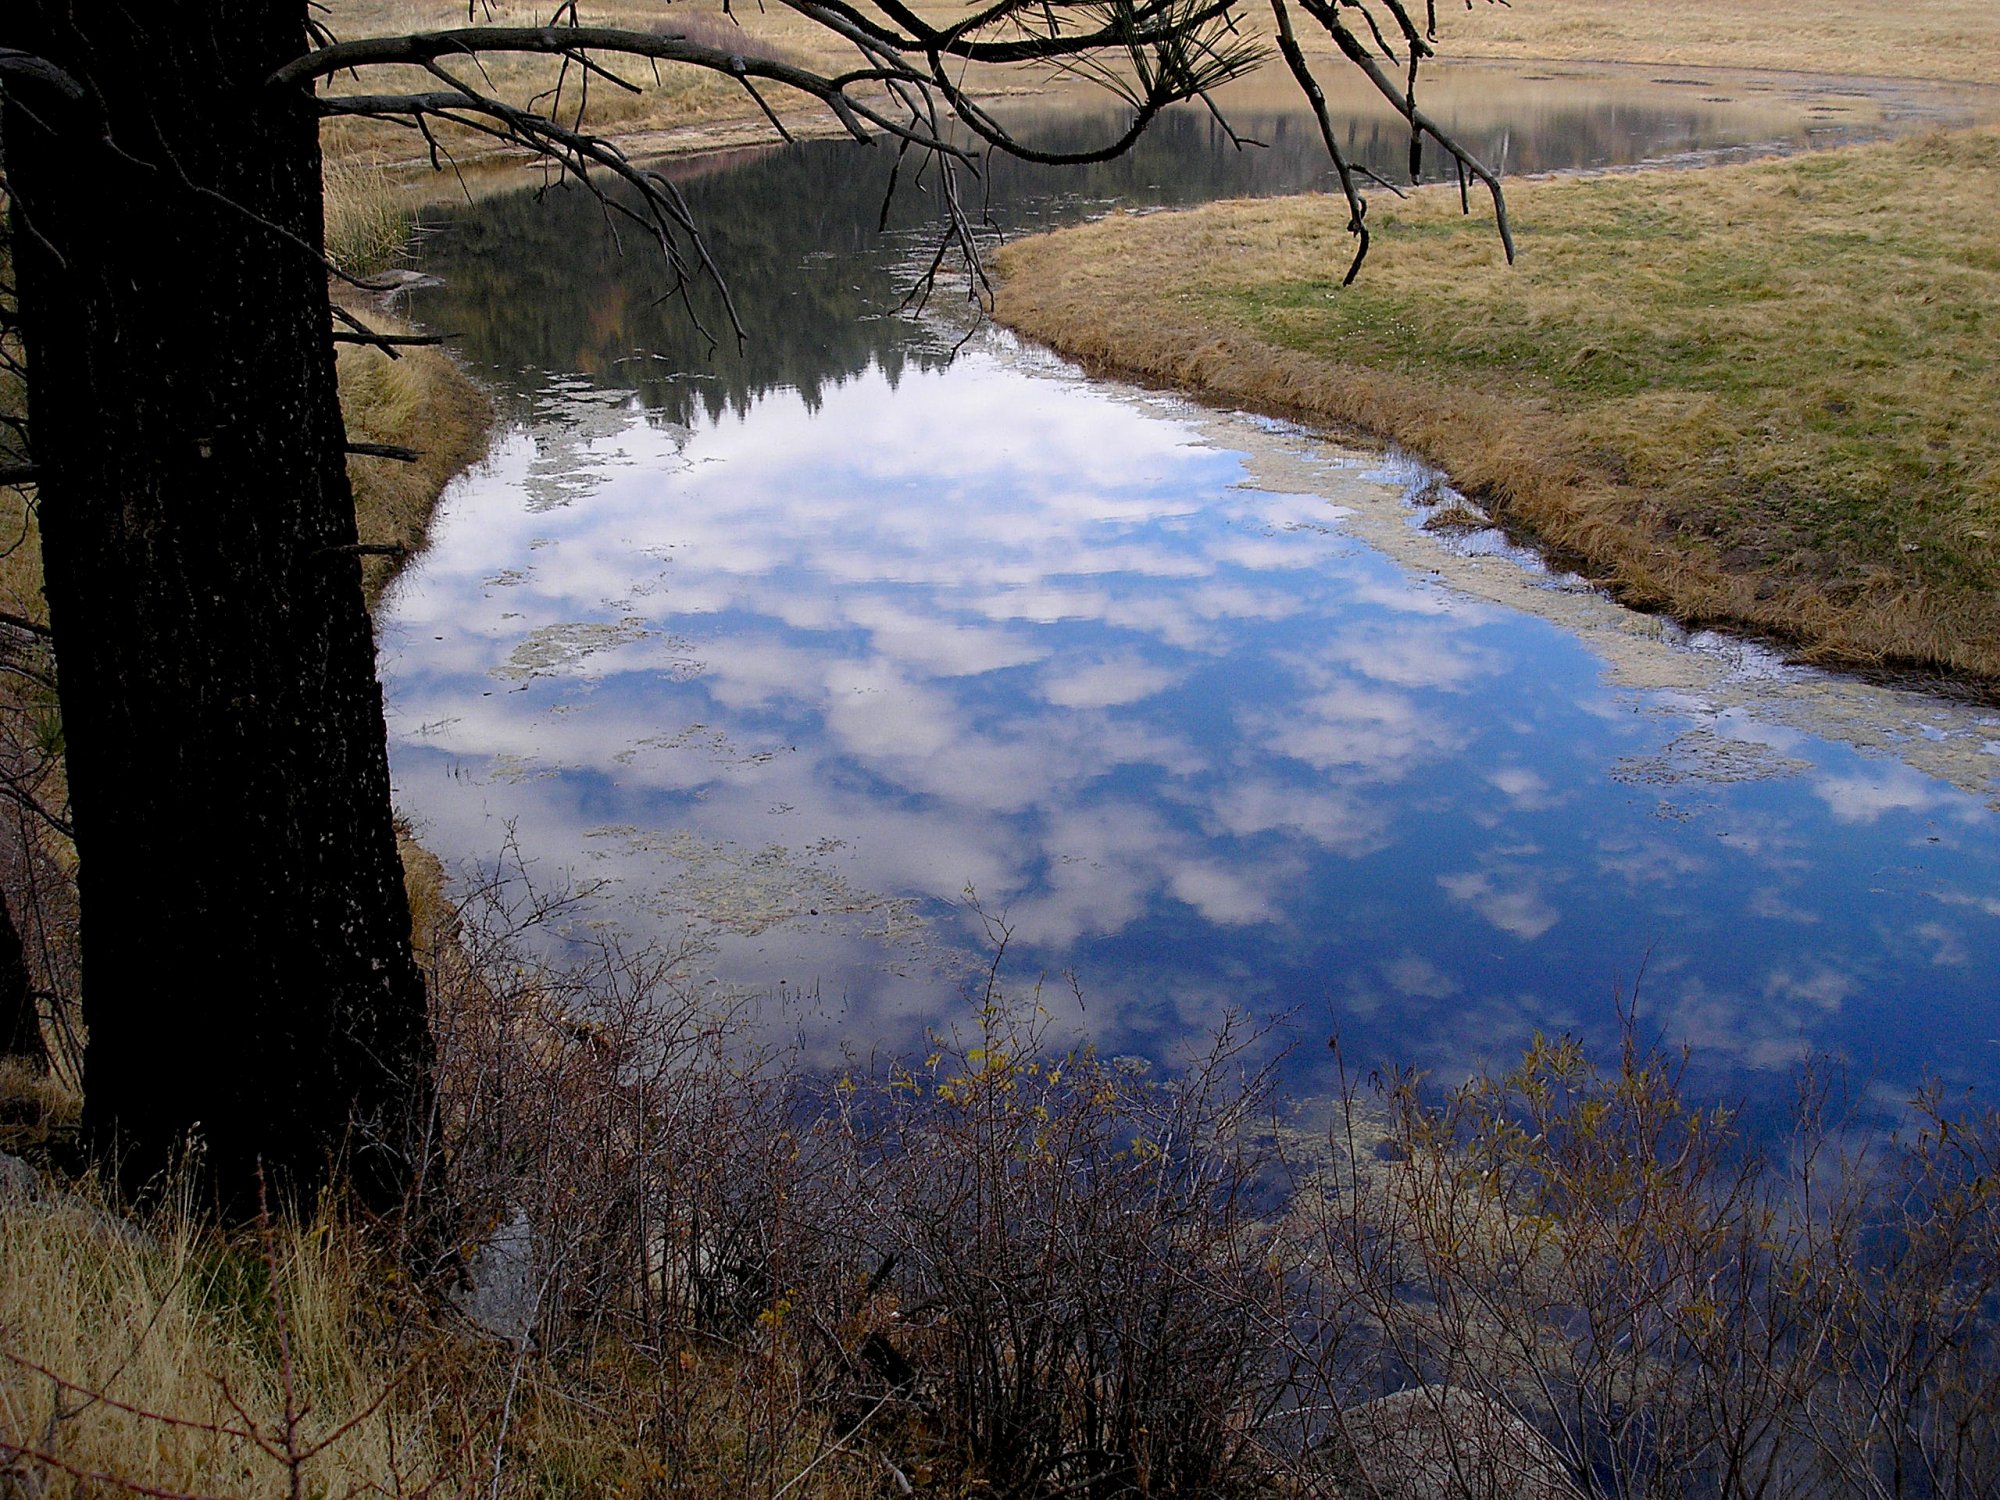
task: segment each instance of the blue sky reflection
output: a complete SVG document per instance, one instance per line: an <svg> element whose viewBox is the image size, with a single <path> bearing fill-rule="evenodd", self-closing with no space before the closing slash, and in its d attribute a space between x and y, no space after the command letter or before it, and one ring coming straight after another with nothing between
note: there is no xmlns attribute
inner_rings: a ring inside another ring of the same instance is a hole
<svg viewBox="0 0 2000 1500"><path fill-rule="evenodd" d="M803 399L779 389L696 429L649 417L635 399L555 381L443 510L431 550L397 589L383 638L399 799L446 858L490 858L509 827L541 864L613 879L622 922L706 931L724 977L764 994L818 993L827 1034L860 1047L909 1045L921 1020L948 1016L981 925L960 902L968 887L1012 928L1017 973L1076 972L1090 1027L1116 1050L1163 1051L1232 1007L1296 1011L1308 1036L1338 1029L1349 1054L1460 1070L1513 1049L1536 1027L1610 1034L1615 996L1639 986L1641 1014L1734 1089L1818 1046L1850 1055L1864 1079L1902 1089L1929 1070L1954 1085L1989 1084L2000 1071L1992 978L2000 951L2000 881L1992 806L1899 762L1696 699L1627 686L1557 624L1470 597L1396 564L1342 527L1344 508L1383 493L1365 462L1318 461L1313 493L1265 489L1170 402L1105 389L983 345L944 369L865 370ZM1325 1051L1307 1047L1295 1065L1304 1092Z"/></svg>

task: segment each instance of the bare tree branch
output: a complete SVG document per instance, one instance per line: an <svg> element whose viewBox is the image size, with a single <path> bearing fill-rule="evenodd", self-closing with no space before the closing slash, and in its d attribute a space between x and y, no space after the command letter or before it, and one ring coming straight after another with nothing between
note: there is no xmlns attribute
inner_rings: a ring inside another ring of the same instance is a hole
<svg viewBox="0 0 2000 1500"><path fill-rule="evenodd" d="M447 88L414 92L338 92L317 98L322 115L392 121L420 131L436 167L443 149L431 125L439 120L533 154L597 197L608 218L640 225L669 263L676 293L699 329L691 288L705 281L723 297L735 336L745 335L725 285L677 189L584 125L590 79L633 88L601 62L606 55L710 71L740 83L781 140L793 140L791 127L761 86L775 86L815 101L860 143L883 135L899 143L893 193L910 149L938 168L941 240L909 299L922 305L949 255L962 259L980 301L986 291L975 227L964 209L957 172L979 169L971 145L1047 166L1101 162L1123 153L1171 105L1197 99L1216 111L1212 90L1262 63L1267 46L1238 27L1239 0L999 0L945 25L927 20L902 0L779 0L789 10L853 45L860 67L822 72L666 30L656 33L582 24L574 3L558 6L545 26L470 26L341 42L323 33L316 48L271 74L275 88L311 88L342 73L362 79L371 67L421 68ZM1410 125L1410 167L1415 175L1426 133L1490 191L1508 259L1515 252L1497 177L1416 105L1417 64L1433 55L1434 5L1427 0L1422 31L1403 0L1380 0L1386 23L1362 0L1300 0L1301 7ZM992 115L964 73L968 64L1019 64L1040 62L1110 92L1130 108L1128 122L1100 144L1076 150L1043 150ZM1346 160L1283 0L1272 0L1279 50L1313 110L1345 199L1357 249L1345 279L1352 283L1368 251L1367 205L1357 180L1381 180ZM459 77L454 59L481 68L487 54L546 56L562 63L555 85L523 108ZM393 349L350 319L350 341ZM609 191L599 174L632 190L629 197ZM1407 70L1398 83L1377 55ZM1366 40L1343 19L1353 9Z"/></svg>
<svg viewBox="0 0 2000 1500"><path fill-rule="evenodd" d="M81 84L64 70L38 55L11 48L0 48L0 80L9 74L30 78L56 89L74 102L86 99L86 92Z"/></svg>
<svg viewBox="0 0 2000 1500"><path fill-rule="evenodd" d="M1142 6L1115 3L1059 7L1066 12L1104 19L1091 31L1065 32L1058 21L1045 31L1028 31L1008 42L975 41L975 17L941 30L895 4L881 7L909 23L902 34L871 23L859 10L834 0L785 0L788 8L842 33L860 32L894 52L998 64L1031 62L1101 51L1153 46L1178 47L1201 26L1225 17L1237 0L1151 0ZM601 51L732 72L732 61L774 81L810 83L817 75L767 59L729 53L682 36L585 25L534 27L481 26L348 41L318 48L278 70L270 81L275 86L296 85L344 71L389 64L421 65L451 57L506 52L575 57L586 51ZM994 7L987 15L1018 20L1019 4Z"/></svg>
<svg viewBox="0 0 2000 1500"><path fill-rule="evenodd" d="M1384 71L1359 38L1342 22L1338 8L1364 9L1353 0L1299 0L1302 8L1325 28L1349 62L1355 65L1412 126L1413 140L1421 134L1431 135L1456 161L1462 170L1481 181L1489 191L1494 207L1497 229L1510 264L1515 256L1515 247L1499 178L1417 105L1414 98L1415 58L1413 52L1410 79L1401 89ZM1416 155L1413 143L1413 168Z"/></svg>
<svg viewBox="0 0 2000 1500"><path fill-rule="evenodd" d="M1342 285L1350 285L1358 275L1369 249L1370 237L1365 220L1367 204L1354 182L1354 174L1340 149L1327 109L1323 90L1312 73L1294 32L1285 0L1271 0L1274 17L1278 27L1280 51L1313 110L1326 149L1333 163L1350 212L1348 230L1356 239L1356 253L1343 279Z"/></svg>
<svg viewBox="0 0 2000 1500"><path fill-rule="evenodd" d="M891 193L911 148L938 166L944 224L939 250L911 295L921 305L949 252L960 254L981 293L975 230L964 209L955 172L979 168L968 142L1040 165L1087 164L1125 153L1166 107L1195 99L1217 110L1211 90L1258 65L1267 47L1238 28L1239 0L1000 0L947 24L927 20L902 0L780 0L789 10L855 46L861 66L845 71L818 71L666 31L656 34L580 23L574 3L561 5L543 27L475 26L325 43L272 74L272 86L297 87L382 66L419 66L449 88L403 93L341 92L318 99L324 115L392 120L421 130L436 164L440 148L429 123L440 120L536 154L598 196L608 216L641 225L665 254L684 302L696 280L728 293L677 193L660 175L636 167L616 145L583 127L590 78L631 88L599 60L606 54L692 67L732 78L745 90L782 140L793 132L760 85L772 85L814 100L861 142L883 134L900 145ZM1500 237L1510 259L1515 249L1497 176L1416 104L1418 65L1434 55L1435 5L1427 0L1422 28L1404 0L1298 0L1301 7L1410 126L1412 178L1420 168L1423 137L1438 141L1462 175L1480 180L1492 195ZM1130 120L1099 145L1059 152L1032 145L994 116L964 74L966 65L1042 62L1103 89L1130 106ZM1370 245L1360 179L1391 186L1347 160L1337 141L1323 93L1303 55L1286 0L1271 0L1278 48L1313 111L1348 206L1356 252L1345 281L1357 276ZM502 53L548 56L562 63L556 86L523 109L461 80L446 64ZM634 189L636 205L591 180L596 170ZM562 94L573 68L579 76L571 109Z"/></svg>
<svg viewBox="0 0 2000 1500"><path fill-rule="evenodd" d="M368 326L363 320L337 303L332 303L331 309L334 319L348 326L343 330L334 330L330 336L333 342L362 344L377 348L391 359L400 358L399 346L441 345L447 336L440 334L407 334L385 335Z"/></svg>

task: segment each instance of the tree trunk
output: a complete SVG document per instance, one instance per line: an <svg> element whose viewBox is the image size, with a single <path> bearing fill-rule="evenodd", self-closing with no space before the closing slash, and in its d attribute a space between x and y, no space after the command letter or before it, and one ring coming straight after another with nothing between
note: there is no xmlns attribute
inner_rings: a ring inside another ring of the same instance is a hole
<svg viewBox="0 0 2000 1500"><path fill-rule="evenodd" d="M4 894L0 894L0 1060L14 1059L36 1074L46 1074L50 1065L24 955L23 946Z"/></svg>
<svg viewBox="0 0 2000 1500"><path fill-rule="evenodd" d="M141 8L9 0L0 40L51 61L82 86L82 99L43 79L11 82L4 129L44 554L80 870L84 978L86 1134L132 1187L151 1180L191 1136L201 1143L198 1169L227 1206L254 1204L260 1166L274 1191L310 1194L340 1157L367 1199L392 1199L402 1179L406 1125L423 1102L431 1048L391 821L382 704L361 588L322 264L318 129L307 98L264 81L305 46L305 0L160 0Z"/></svg>

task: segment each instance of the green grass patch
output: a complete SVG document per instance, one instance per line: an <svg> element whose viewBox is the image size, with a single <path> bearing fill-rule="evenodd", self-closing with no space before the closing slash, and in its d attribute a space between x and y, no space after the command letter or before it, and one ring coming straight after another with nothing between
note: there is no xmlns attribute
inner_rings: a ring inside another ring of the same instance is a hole
<svg viewBox="0 0 2000 1500"><path fill-rule="evenodd" d="M1223 394L1254 397L1259 359L1285 364L1282 403L1351 421L1428 452L1461 479L1507 496L1539 487L1547 504L1515 519L1620 577L1642 567L1646 551L1699 596L1645 596L1694 617L1721 614L1859 659L1914 661L2000 678L2000 350L2000 134L1964 132L1740 167L1525 182L1510 187L1520 263L1504 265L1489 222L1461 217L1455 193L1425 193L1383 209L1362 280L1342 289L1338 207L1324 198L1222 205L1186 216L1117 221L1020 255L1002 314L1047 338L1056 319L1037 310L1086 253L1140 291L1134 302L1183 310L1172 333L1140 333L1110 313L1073 345L1112 364L1175 366L1165 340L1230 349L1231 370L1205 365L1201 379ZM1891 605L1924 614L1923 640L1857 620ZM1453 432L1438 411L1478 400L1482 436ZM1567 498L1548 500L1558 469ZM1939 609L1957 618L1940 636Z"/></svg>

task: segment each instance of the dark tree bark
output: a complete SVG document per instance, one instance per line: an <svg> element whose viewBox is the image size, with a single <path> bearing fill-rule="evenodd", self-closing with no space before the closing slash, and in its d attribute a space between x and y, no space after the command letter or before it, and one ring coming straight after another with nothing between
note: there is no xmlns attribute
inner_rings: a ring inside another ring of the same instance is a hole
<svg viewBox="0 0 2000 1500"><path fill-rule="evenodd" d="M190 1135L202 1143L198 1169L227 1206L253 1204L259 1170L289 1193L310 1193L341 1156L366 1198L384 1201L400 1190L405 1125L423 1101L430 1045L392 826L380 694L361 590L322 265L320 159L312 100L266 81L307 46L305 0L156 0L143 7L7 0L0 40L62 71L10 79L4 133L49 605L58 665L83 908L86 1135L134 1187L152 1179Z"/></svg>
<svg viewBox="0 0 2000 1500"><path fill-rule="evenodd" d="M50 1064L41 1030L22 945L12 914L4 896L0 896L0 1060L13 1059L25 1063L34 1072L45 1075Z"/></svg>

